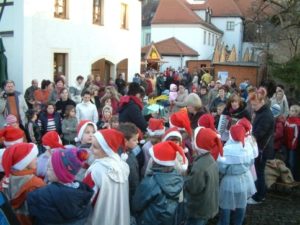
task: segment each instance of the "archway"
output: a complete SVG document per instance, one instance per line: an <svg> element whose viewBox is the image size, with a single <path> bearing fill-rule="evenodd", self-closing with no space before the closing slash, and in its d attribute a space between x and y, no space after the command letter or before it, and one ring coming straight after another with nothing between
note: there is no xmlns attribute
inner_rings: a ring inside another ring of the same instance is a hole
<svg viewBox="0 0 300 225"><path fill-rule="evenodd" d="M114 75L113 70L114 65L113 63L109 61L104 58L103 58L94 62L91 67L91 73L95 75L100 75L101 81L103 81L107 85L111 77L112 79Z"/></svg>
<svg viewBox="0 0 300 225"><path fill-rule="evenodd" d="M128 60L127 58L122 60L117 64L117 75L121 74L122 73L126 74L124 75L126 76L124 78L127 83L128 79Z"/></svg>

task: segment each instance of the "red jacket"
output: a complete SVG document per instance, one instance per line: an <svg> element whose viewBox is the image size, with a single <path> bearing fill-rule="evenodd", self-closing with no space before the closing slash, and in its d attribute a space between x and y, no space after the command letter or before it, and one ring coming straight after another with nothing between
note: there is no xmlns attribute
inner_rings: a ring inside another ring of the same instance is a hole
<svg viewBox="0 0 300 225"><path fill-rule="evenodd" d="M285 138L284 137L286 147L290 150L294 150L297 148L298 144L298 139L300 124L300 118L298 117L288 117L285 124L284 132Z"/></svg>
<svg viewBox="0 0 300 225"><path fill-rule="evenodd" d="M283 116L279 116L275 121L275 126L274 143L274 149L276 150L280 150L281 147L284 142L284 132L285 118Z"/></svg>

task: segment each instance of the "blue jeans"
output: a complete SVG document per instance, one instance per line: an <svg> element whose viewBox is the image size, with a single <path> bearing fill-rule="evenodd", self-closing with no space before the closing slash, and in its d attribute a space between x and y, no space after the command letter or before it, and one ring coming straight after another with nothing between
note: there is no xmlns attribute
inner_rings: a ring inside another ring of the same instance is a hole
<svg viewBox="0 0 300 225"><path fill-rule="evenodd" d="M238 208L233 211L234 219L232 220L234 225L242 225L244 220L244 217L246 212L246 208ZM220 212L220 218L218 224L219 225L228 225L230 224L230 220L231 210L229 209L222 209L221 207Z"/></svg>
<svg viewBox="0 0 300 225"><path fill-rule="evenodd" d="M186 225L205 225L207 224L207 220L201 219L202 218L197 219L193 218L189 218L186 223Z"/></svg>
<svg viewBox="0 0 300 225"><path fill-rule="evenodd" d="M257 175L257 179L255 183L257 191L252 197L254 200L259 202L263 200L265 198L266 192L265 175L266 157L262 154L264 153L259 153L259 155L255 160L255 167Z"/></svg>

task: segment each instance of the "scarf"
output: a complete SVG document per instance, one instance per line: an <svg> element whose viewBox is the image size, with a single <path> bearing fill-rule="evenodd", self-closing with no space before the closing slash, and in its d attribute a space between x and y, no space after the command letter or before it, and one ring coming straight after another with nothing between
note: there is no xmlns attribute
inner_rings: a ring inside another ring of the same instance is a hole
<svg viewBox="0 0 300 225"><path fill-rule="evenodd" d="M130 102L131 99L139 108L141 110L143 109L143 105L141 101L138 97L134 96L130 96L132 95L128 96L122 96L120 100L120 108L121 108Z"/></svg>

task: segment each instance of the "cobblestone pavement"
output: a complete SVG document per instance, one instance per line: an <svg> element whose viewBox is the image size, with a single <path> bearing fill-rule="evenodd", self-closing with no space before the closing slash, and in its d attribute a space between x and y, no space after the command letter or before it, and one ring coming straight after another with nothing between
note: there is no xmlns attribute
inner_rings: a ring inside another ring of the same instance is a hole
<svg viewBox="0 0 300 225"><path fill-rule="evenodd" d="M298 187L288 191L286 190L269 190L265 200L262 204L256 205L247 205L247 213L244 225L300 225L300 187ZM216 217L214 220L208 222L209 225L216 225L218 220Z"/></svg>

